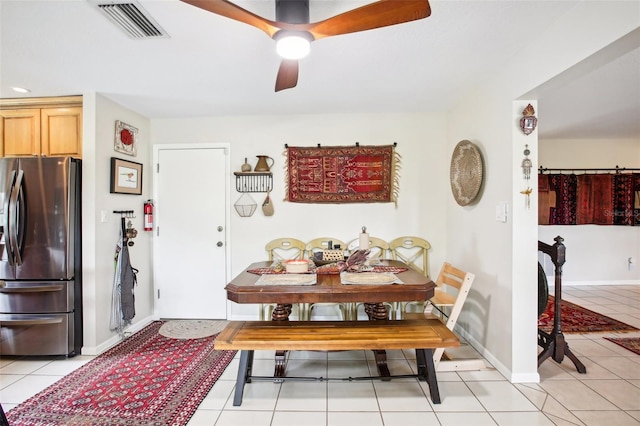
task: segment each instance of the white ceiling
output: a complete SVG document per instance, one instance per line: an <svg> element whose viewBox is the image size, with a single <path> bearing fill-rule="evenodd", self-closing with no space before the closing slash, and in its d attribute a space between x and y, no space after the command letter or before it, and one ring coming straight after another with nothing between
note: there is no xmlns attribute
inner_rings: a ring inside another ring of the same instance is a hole
<svg viewBox="0 0 640 426"><path fill-rule="evenodd" d="M0 98L71 95L92 91L102 93L121 104L151 118L251 114L446 111L483 80L488 79L522 49L526 39L533 39L553 24L555 18L580 6L581 0L537 1L431 0L432 16L426 19L380 29L318 40L312 44L312 54L301 61L298 87L275 93L274 82L279 63L273 41L260 30L204 11L176 0L138 0L142 6L168 34L169 38L131 39L96 8L94 0L48 0L44 1L0 0ZM592 72L580 71L565 82L545 85L532 93L538 100L540 138L640 137L640 37L634 38L635 48L616 54ZM311 22L321 20L367 3L360 0L311 0ZM240 0L236 3L262 16L274 19L274 0ZM32 92L21 96L10 89L14 86L27 87Z"/></svg>

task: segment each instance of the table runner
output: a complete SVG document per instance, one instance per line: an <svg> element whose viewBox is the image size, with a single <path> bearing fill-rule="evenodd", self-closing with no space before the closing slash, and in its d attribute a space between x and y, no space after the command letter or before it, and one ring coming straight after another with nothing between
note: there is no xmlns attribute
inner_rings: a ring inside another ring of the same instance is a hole
<svg viewBox="0 0 640 426"><path fill-rule="evenodd" d="M286 274L286 270L282 269L275 269L271 267L267 267L263 268L259 268L251 269L247 270L247 272L258 275L281 274ZM404 272L408 270L408 268L391 266L379 265L373 266L373 270L368 272L373 272L384 273L382 272L399 273ZM313 273L313 269L314 268L310 269L310 273Z"/></svg>
<svg viewBox="0 0 640 426"><path fill-rule="evenodd" d="M288 147L285 154L287 158L287 179L286 200L291 202L306 203L352 203L375 202L397 202L399 183L396 171L399 163L399 156L394 150L394 146L358 146L310 147Z"/></svg>

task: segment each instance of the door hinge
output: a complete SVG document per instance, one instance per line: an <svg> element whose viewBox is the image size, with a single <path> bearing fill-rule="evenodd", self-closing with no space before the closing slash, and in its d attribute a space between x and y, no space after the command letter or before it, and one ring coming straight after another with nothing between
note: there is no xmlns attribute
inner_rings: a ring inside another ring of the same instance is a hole
<svg viewBox="0 0 640 426"><path fill-rule="evenodd" d="M157 292L157 297L159 300L160 296L160 289L158 289Z"/></svg>
<svg viewBox="0 0 640 426"><path fill-rule="evenodd" d="M157 168L156 173L159 173L159 169L160 165L158 162L156 165L156 170Z"/></svg>

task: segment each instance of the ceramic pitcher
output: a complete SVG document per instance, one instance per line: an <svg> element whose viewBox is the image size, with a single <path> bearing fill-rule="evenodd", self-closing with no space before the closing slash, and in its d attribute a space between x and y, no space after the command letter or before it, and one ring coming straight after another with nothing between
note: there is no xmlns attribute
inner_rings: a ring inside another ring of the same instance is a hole
<svg viewBox="0 0 640 426"><path fill-rule="evenodd" d="M269 169L273 166L274 162L273 158L270 157L265 155L257 155L258 161L255 167L254 166L254 171L259 172L267 172L271 170Z"/></svg>

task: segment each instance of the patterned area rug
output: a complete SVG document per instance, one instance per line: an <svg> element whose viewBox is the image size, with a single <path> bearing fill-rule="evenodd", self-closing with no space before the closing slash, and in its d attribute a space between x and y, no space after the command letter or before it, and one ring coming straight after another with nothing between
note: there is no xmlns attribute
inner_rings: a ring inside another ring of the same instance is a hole
<svg viewBox="0 0 640 426"><path fill-rule="evenodd" d="M604 339L608 340L628 350L633 352L638 355L640 355L640 337L622 338L618 338L604 337Z"/></svg>
<svg viewBox="0 0 640 426"><path fill-rule="evenodd" d="M601 332L608 332L612 331L621 332L637 331L638 329L632 326L564 300L561 300L561 313L562 329L563 333L578 333ZM538 327L549 333L553 328L554 306L554 296L549 296L548 304L545 310L538 320Z"/></svg>
<svg viewBox="0 0 640 426"><path fill-rule="evenodd" d="M228 321L220 320L169 320L162 325L159 330L159 334L166 337L177 339L197 339L212 336L222 331L226 325Z"/></svg>
<svg viewBox="0 0 640 426"><path fill-rule="evenodd" d="M236 351L217 351L214 347L215 336L198 339L175 339L161 336L158 332L163 323L158 320L13 409L6 413L11 426L70 425L185 425L216 381L234 357Z"/></svg>

